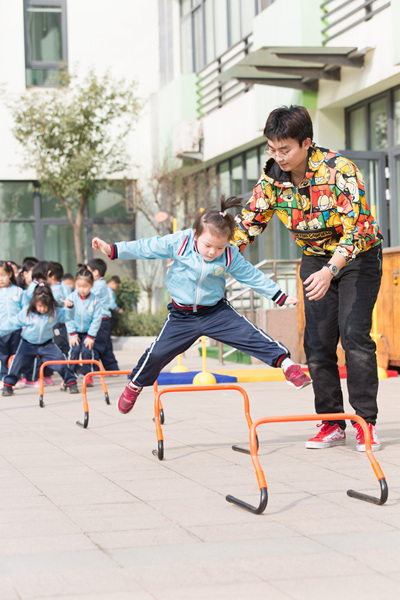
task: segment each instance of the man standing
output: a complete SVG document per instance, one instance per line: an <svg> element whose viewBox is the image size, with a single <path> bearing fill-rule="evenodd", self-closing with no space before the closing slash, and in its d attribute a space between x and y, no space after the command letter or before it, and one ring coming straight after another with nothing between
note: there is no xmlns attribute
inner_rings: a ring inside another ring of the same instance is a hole
<svg viewBox="0 0 400 600"><path fill-rule="evenodd" d="M302 106L280 107L271 112L266 122L264 133L268 142L266 152L268 159L251 198L237 219L237 226L232 243L242 249L264 231L275 212L293 234L293 238L303 251L300 274L303 284L306 325L304 339L304 346L315 395L315 408L317 413L344 413L343 400L336 353L339 336L345 352L349 400L356 414L364 418L370 428L372 449L379 450L380 445L376 432L378 382L375 344L370 335L373 310L379 290L382 273L382 236L366 202L362 176L354 163L335 152L319 147L313 143L313 125L308 111ZM346 440L346 421L340 420L323 422L317 435L306 442L306 448L325 448L344 444ZM366 450L362 427L355 423L357 431L357 450Z"/></svg>

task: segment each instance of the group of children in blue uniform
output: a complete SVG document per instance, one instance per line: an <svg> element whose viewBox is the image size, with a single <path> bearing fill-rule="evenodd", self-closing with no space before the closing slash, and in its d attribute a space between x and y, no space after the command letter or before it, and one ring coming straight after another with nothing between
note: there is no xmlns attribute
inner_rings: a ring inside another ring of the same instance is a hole
<svg viewBox="0 0 400 600"><path fill-rule="evenodd" d="M34 385L40 364L46 361L88 359L100 360L106 370L119 370L113 351L111 339L111 309L118 311L113 291L107 284L104 278L107 267L103 259L93 259L86 265L80 266L74 280L75 290L71 285L72 276L63 274L63 268L59 263L27 258L20 269L11 261L0 260L0 384L3 396L11 396L15 388ZM77 365L56 364L51 367L60 374L63 380L62 388L72 393L78 393L77 380ZM96 368L90 364L82 364L82 376ZM52 385L51 370L45 370L45 383ZM87 383L90 387L94 383L88 377Z"/></svg>

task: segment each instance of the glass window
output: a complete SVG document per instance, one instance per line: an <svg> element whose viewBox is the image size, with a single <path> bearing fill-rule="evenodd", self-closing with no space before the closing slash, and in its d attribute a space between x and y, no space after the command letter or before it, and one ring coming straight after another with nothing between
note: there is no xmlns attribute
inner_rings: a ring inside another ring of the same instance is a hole
<svg viewBox="0 0 400 600"><path fill-rule="evenodd" d="M99 192L96 197L89 200L89 216L101 218L107 217L116 218L126 218L129 214L129 207L127 199L126 187L124 181L110 182L109 188Z"/></svg>
<svg viewBox="0 0 400 600"><path fill-rule="evenodd" d="M43 252L46 260L52 260L61 263L65 272L70 272L74 274L76 272L77 262L75 252L73 230L69 225L52 225L43 225ZM84 227L82 230L82 244L85 256L86 254L86 242L84 238ZM87 255L84 259L87 260Z"/></svg>
<svg viewBox="0 0 400 600"><path fill-rule="evenodd" d="M387 99L384 97L370 104L370 121L371 141L370 150L380 150L388 146L388 130L387 107Z"/></svg>
<svg viewBox="0 0 400 600"><path fill-rule="evenodd" d="M28 63L39 62L55 62L60 63L63 59L62 44L62 12L61 7L40 6L28 5L26 9L27 27L27 43L26 54Z"/></svg>
<svg viewBox="0 0 400 600"><path fill-rule="evenodd" d="M400 89L396 89L394 93L394 145L400 145Z"/></svg>
<svg viewBox="0 0 400 600"><path fill-rule="evenodd" d="M17 223L13 222L0 222L0 256L1 260L10 260L15 261L18 265L22 265L23 259L27 256L35 256L36 252L35 247L35 242L34 223L26 222L21 222Z"/></svg>
<svg viewBox="0 0 400 600"><path fill-rule="evenodd" d="M33 184L29 182L0 182L0 213L3 218L11 219L18 218L33 218L34 214L33 203L33 195L34 191Z"/></svg>
<svg viewBox="0 0 400 600"><path fill-rule="evenodd" d="M219 164L219 192L221 195L223 194L227 197L231 195L230 188L230 180L229 161Z"/></svg>
<svg viewBox="0 0 400 600"><path fill-rule="evenodd" d="M367 150L367 138L366 115L366 107L364 106L360 108L350 112L350 149L355 150Z"/></svg>
<svg viewBox="0 0 400 600"><path fill-rule="evenodd" d="M65 0L25 0L25 46L26 68L26 85L57 85L58 82L54 78L54 70L57 71L67 63L66 24L65 13L66 9ZM33 72L38 69L38 73Z"/></svg>
<svg viewBox="0 0 400 600"><path fill-rule="evenodd" d="M394 222L392 229L391 235L393 239L393 245L400 245L400 183L400 158L398 155L395 160L395 164L396 174L395 172L396 190L397 198L395 198L395 205L394 221L397 221L397 226Z"/></svg>
<svg viewBox="0 0 400 600"><path fill-rule="evenodd" d="M232 161L232 194L236 196L241 195L243 191L242 186L243 188L243 173L242 160L242 156L237 156Z"/></svg>
<svg viewBox="0 0 400 600"><path fill-rule="evenodd" d="M64 207L61 201L55 196L49 194L41 193L41 210L43 218L68 218ZM77 212L78 204L74 203L72 210L73 216L75 217Z"/></svg>
<svg viewBox="0 0 400 600"><path fill-rule="evenodd" d="M261 174L259 171L258 162L258 150L254 149L246 153L246 177L247 175L246 191L248 192L252 190L257 182Z"/></svg>
<svg viewBox="0 0 400 600"><path fill-rule="evenodd" d="M92 230L93 232L93 237L99 237L106 240L125 241L129 241L135 238L134 228L134 224L124 224L118 223L116 224L93 224ZM135 271L135 265L136 261L120 260L107 263L107 273L111 275L128 276L133 278ZM93 258L104 258L103 254L97 251L93 251Z"/></svg>

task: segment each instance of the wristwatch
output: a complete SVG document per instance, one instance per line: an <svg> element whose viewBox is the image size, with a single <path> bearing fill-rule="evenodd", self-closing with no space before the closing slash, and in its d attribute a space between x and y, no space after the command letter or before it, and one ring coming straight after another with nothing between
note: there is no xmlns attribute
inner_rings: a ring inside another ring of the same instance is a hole
<svg viewBox="0 0 400 600"><path fill-rule="evenodd" d="M337 266L331 263L328 263L323 266L326 267L330 270L330 271L333 277L334 277L338 274L339 270Z"/></svg>

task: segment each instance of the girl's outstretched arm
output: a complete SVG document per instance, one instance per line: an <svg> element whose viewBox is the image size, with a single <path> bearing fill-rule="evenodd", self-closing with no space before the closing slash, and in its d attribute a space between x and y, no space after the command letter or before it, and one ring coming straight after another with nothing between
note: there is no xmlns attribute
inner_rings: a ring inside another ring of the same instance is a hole
<svg viewBox="0 0 400 600"><path fill-rule="evenodd" d="M97 238L93 238L92 243L92 248L100 251L104 254L109 257L111 256L111 248L109 244L99 238L95 237Z"/></svg>

